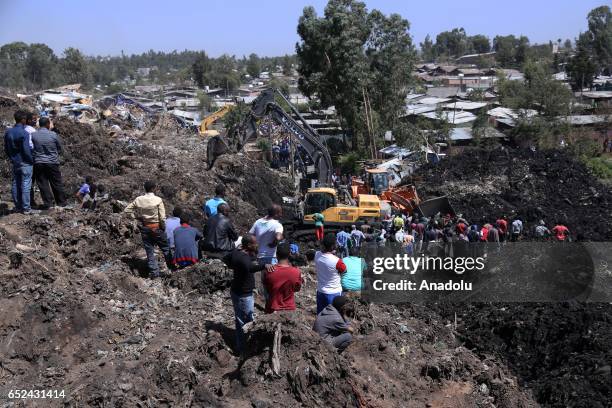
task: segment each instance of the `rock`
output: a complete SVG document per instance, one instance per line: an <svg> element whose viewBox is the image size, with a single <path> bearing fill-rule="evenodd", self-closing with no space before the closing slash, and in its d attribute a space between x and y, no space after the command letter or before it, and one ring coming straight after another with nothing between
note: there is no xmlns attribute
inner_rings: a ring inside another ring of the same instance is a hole
<svg viewBox="0 0 612 408"><path fill-rule="evenodd" d="M220 349L222 350L217 351L215 355L215 359L221 367L227 367L227 366L232 358L231 354L225 349Z"/></svg>

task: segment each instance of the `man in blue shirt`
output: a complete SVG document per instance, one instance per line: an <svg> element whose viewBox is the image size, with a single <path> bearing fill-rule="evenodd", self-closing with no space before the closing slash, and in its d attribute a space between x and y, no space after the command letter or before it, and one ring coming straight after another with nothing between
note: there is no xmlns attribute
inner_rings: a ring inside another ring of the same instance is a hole
<svg viewBox="0 0 612 408"><path fill-rule="evenodd" d="M215 187L215 197L207 201L203 207L204 212L209 218L217 214L217 207L221 204L226 202L224 199L226 190L224 185L220 184Z"/></svg>
<svg viewBox="0 0 612 408"><path fill-rule="evenodd" d="M348 227L343 228L336 236L336 240L337 248L339 252L338 256L341 258L348 257L349 255L349 246L351 235L347 231Z"/></svg>
<svg viewBox="0 0 612 408"><path fill-rule="evenodd" d="M16 125L5 132L4 139L4 149L11 162L13 175L12 190L12 196L15 207L13 211L28 214L32 213L30 205L30 192L32 183L33 163L33 158L30 146L30 138L28 133L25 129L27 118L27 113L22 110L17 110L14 115Z"/></svg>

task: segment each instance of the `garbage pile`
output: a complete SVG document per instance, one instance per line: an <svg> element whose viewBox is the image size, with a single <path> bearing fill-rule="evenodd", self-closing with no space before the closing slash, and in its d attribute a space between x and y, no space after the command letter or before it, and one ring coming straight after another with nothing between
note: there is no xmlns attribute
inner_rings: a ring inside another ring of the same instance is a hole
<svg viewBox="0 0 612 408"><path fill-rule="evenodd" d="M425 165L415 172L419 194L423 198L446 195L450 198L455 209L470 221L480 225L486 222L492 222L501 216L518 217L524 222L527 235L533 234L533 228L542 219L551 227L557 222L563 222L580 240L597 241L608 241L612 239L612 191L594 178L587 168L568 152L563 150L549 150L533 152L528 149L501 149L490 151L479 149L466 151L460 155L449 157L437 164Z"/></svg>
<svg viewBox="0 0 612 408"><path fill-rule="evenodd" d="M608 385L612 381L610 347L612 343L612 304L574 302L539 304L530 303L496 304L482 303L429 305L446 319L458 321L457 332L464 345L481 356L496 356L506 362L517 376L521 385L533 390L534 398L544 406L608 406L612 400L612 390ZM539 220L544 220L550 228L556 222L564 222L576 236L578 240L608 242L612 237L612 195L610 188L599 183L579 161L565 150L536 151L507 149L503 150L466 150L460 155L450 157L435 165L426 165L417 170L414 180L422 198L448 195L455 209L470 221L481 225L485 222L492 222L501 216L521 218L525 225L525 241L533 240L533 228ZM516 259L508 259L510 272ZM605 270L611 271L608 265L598 265Z"/></svg>

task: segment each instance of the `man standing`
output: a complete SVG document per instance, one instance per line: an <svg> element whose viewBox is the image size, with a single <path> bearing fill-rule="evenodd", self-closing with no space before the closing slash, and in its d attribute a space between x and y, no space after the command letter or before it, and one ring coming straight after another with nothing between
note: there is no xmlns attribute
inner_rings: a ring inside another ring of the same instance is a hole
<svg viewBox="0 0 612 408"><path fill-rule="evenodd" d="M261 271L266 268L271 272L272 266L255 262L255 256L258 252L258 245L255 236L248 234L242 238L241 249L234 249L230 256L228 264L234 272L233 278L230 289L230 293L233 305L235 316L236 338L236 349L238 353L242 353L244 349L244 337L243 326L247 323L253 321L254 302L253 291L255 287L254 273Z"/></svg>
<svg viewBox="0 0 612 408"><path fill-rule="evenodd" d="M511 238L512 242L516 242L521 234L523 229L523 224L521 220L517 218L512 222L511 227L511 234L512 232Z"/></svg>
<svg viewBox="0 0 612 408"><path fill-rule="evenodd" d="M419 222L417 223L416 223L414 228L415 232L415 237L416 247L415 249L417 254L421 252L422 251L425 232L425 225L423 222Z"/></svg>
<svg viewBox="0 0 612 408"><path fill-rule="evenodd" d="M164 232L165 224L165 208L162 199L155 195L157 187L154 181L146 181L144 184L145 194L136 198L133 202L128 205L124 211L125 213L138 221L143 243L147 256L148 266L151 278L156 278L160 276L160 269L155 254L155 245L161 250L168 266L172 265L172 259L168 243Z"/></svg>
<svg viewBox="0 0 612 408"><path fill-rule="evenodd" d="M277 263L276 256L276 248L278 244L283 238L283 225L278 221L282 216L282 209L278 204L274 204L268 209L267 216L259 219L255 222L249 232L251 234L255 236L258 244L258 261L263 264L271 264L273 265Z"/></svg>
<svg viewBox="0 0 612 408"><path fill-rule="evenodd" d="M234 243L238 238L238 234L236 233L229 217L230 208L226 203L222 203L217 208L217 213L208 220L206 231L206 237L203 244L204 250L219 253L222 257L228 254L235 249Z"/></svg>
<svg viewBox="0 0 612 408"><path fill-rule="evenodd" d="M352 225L351 238L354 244L355 248L357 248L359 252L360 252L362 244L365 240L365 236L363 232L362 231L357 229L356 225Z"/></svg>
<svg viewBox="0 0 612 408"><path fill-rule="evenodd" d="M289 244L284 243L278 246L277 253L278 264L274 266L274 270L264 274L264 284L269 295L265 308L266 313L272 313L276 311L290 311L296 309L294 293L300 291L302 283L301 273L299 269L291 265L289 258L291 252Z"/></svg>
<svg viewBox="0 0 612 408"><path fill-rule="evenodd" d="M394 232L396 232L400 230L403 230L404 226L404 220L399 212L393 219L393 224Z"/></svg>
<svg viewBox="0 0 612 408"><path fill-rule="evenodd" d="M556 240L560 242L569 241L570 232L568 228L564 225L562 223L558 223L551 230L554 235Z"/></svg>
<svg viewBox="0 0 612 408"><path fill-rule="evenodd" d="M496 222L497 227L499 231L499 234L500 242L505 242L508 230L508 223L505 217L500 217Z"/></svg>
<svg viewBox="0 0 612 408"><path fill-rule="evenodd" d="M344 227L336 236L336 243L340 254L339 254L341 258L347 257L349 254L349 244L351 235L345 230L349 227Z"/></svg>
<svg viewBox="0 0 612 408"><path fill-rule="evenodd" d="M535 228L535 237L540 241L545 241L551 235L551 231L547 228L544 221L540 220L538 225Z"/></svg>
<svg viewBox="0 0 612 408"><path fill-rule="evenodd" d="M61 207L65 206L65 196L62 175L60 169L59 156L62 152L62 147L60 139L55 132L50 131L50 121L48 117L44 117L39 120L40 129L32 134L34 169L35 178L41 194L43 202L43 209L48 209L53 206L53 203Z"/></svg>
<svg viewBox="0 0 612 408"><path fill-rule="evenodd" d="M323 214L317 213L315 213L312 217L315 223L315 236L316 240L320 242L323 238L324 234L324 218Z"/></svg>
<svg viewBox="0 0 612 408"><path fill-rule="evenodd" d="M322 244L323 250L315 252L315 266L317 278L317 292L316 296L317 304L317 314L321 312L324 308L332 302L334 298L342 295L341 274L346 273L346 266L342 260L335 255L336 240L333 234L327 234L323 239Z"/></svg>
<svg viewBox="0 0 612 408"><path fill-rule="evenodd" d="M318 314L314 324L314 329L323 339L331 344L341 353L352 341L352 337L353 329L347 321L346 316L347 298L343 296L338 296Z"/></svg>
<svg viewBox="0 0 612 408"><path fill-rule="evenodd" d="M12 166L13 179L12 184L12 196L15 208L14 211L29 214L33 213L30 204L30 193L32 180L33 164L33 159L29 142L29 134L25 131L26 119L26 112L19 110L14 113L16 125L5 132L4 139L4 147L6 155L10 159Z"/></svg>
<svg viewBox="0 0 612 408"><path fill-rule="evenodd" d="M212 217L217 213L217 209L219 205L226 202L224 199L226 190L224 184L218 184L215 188L215 196L207 201L206 202L203 209L208 217Z"/></svg>
<svg viewBox="0 0 612 408"><path fill-rule="evenodd" d="M342 260L346 267L346 271L341 278L341 284L344 292L351 291L361 291L363 287L363 274L367 268L366 260L358 256L360 255L355 248L350 248L350 256L344 257Z"/></svg>
<svg viewBox="0 0 612 408"><path fill-rule="evenodd" d="M26 115L26 124L25 129L29 136L29 141L30 149L33 149L34 147L32 140L32 135L36 130L37 123L39 118L37 114L33 112L28 112ZM35 198L34 183L31 183L30 196L30 207L36 207ZM36 180L36 166L34 166L32 180Z"/></svg>

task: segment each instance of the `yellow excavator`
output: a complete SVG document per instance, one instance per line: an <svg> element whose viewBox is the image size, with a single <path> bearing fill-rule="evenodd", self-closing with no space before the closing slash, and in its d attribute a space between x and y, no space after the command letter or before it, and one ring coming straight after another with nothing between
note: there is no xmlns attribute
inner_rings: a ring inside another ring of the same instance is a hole
<svg viewBox="0 0 612 408"><path fill-rule="evenodd" d="M224 116L231 110L232 106L226 105L216 111L212 113L203 119L201 122L199 130L199 134L204 137L211 137L219 135L218 130L210 129L214 122L220 119Z"/></svg>

